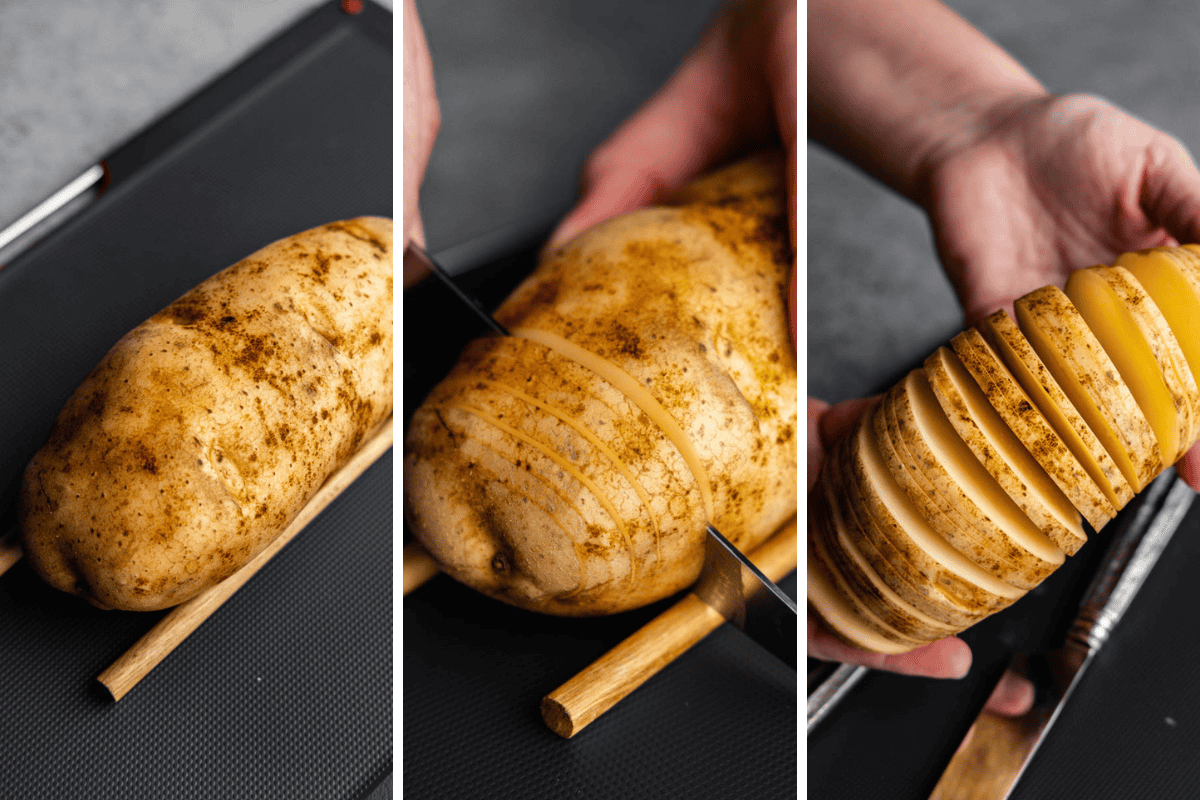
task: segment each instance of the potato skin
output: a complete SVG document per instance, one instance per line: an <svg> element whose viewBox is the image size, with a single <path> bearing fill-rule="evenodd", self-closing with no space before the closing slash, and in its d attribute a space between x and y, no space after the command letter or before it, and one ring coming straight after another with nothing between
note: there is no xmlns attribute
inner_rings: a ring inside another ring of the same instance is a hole
<svg viewBox="0 0 1200 800"><path fill-rule="evenodd" d="M103 608L150 611L178 604L229 576L275 539L331 473L351 456L368 433L392 413L392 221L381 218L359 218L325 225L273 243L202 283L126 335L107 354L65 404L47 440L26 468L20 494L20 522L25 553L35 571L47 582Z"/></svg>
<svg viewBox="0 0 1200 800"><path fill-rule="evenodd" d="M625 393L590 370L539 343L518 336L477 339L415 414L406 437L404 481L406 519L417 537L451 577L504 602L543 613L576 616L616 613L666 597L693 583L702 568L706 515L699 481L669 437ZM506 328L549 331L619 366L655 396L693 442L709 480L716 527L744 550L767 538L796 511L797 366L787 327L786 291L791 260L784 205L782 160L772 154L744 161L687 187L661 205L624 215L593 227L549 256L495 313Z"/></svg>

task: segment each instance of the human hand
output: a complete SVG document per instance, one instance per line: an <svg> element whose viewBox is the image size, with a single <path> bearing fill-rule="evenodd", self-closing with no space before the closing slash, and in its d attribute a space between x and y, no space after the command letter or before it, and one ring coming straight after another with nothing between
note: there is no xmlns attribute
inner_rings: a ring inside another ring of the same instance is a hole
<svg viewBox="0 0 1200 800"><path fill-rule="evenodd" d="M412 241L424 247L424 233L418 206L420 188L440 125L440 111L435 91L431 58L415 5L415 0L404 0L403 12L404 42L403 85L403 231L405 252ZM410 268L413 261L406 258L404 281L406 287L422 276L423 272Z"/></svg>
<svg viewBox="0 0 1200 800"><path fill-rule="evenodd" d="M932 223L937 251L963 305L967 324L974 324L997 308L1011 309L1014 298L1043 285L1063 285L1071 269L1112 262L1122 252L1157 246L1200 241L1200 175L1182 143L1095 96L1029 96L993 109L970 135L933 154L924 201ZM1200 448L1194 447L1178 465L1179 474L1200 491Z"/></svg>
<svg viewBox="0 0 1200 800"><path fill-rule="evenodd" d="M964 678L971 667L972 655L969 646L957 637L948 637L901 654L882 654L859 650L844 643L832 635L809 608L807 618L807 656L819 659L862 666L908 675L936 678ZM861 415L877 402L877 398L845 401L833 406L819 400L807 398L807 474L808 492L812 491L828 448L848 434ZM1031 683L1009 671L1002 679L993 692L986 706L990 711L1007 716L1022 716L1032 705L1035 694Z"/></svg>
<svg viewBox="0 0 1200 800"><path fill-rule="evenodd" d="M796 5L794 0L765 0L729 5L663 88L590 155L583 172L580 199L549 239L549 249L588 227L616 215L639 208L749 146L780 138L787 157L788 211L793 254L796 246L795 197L797 137L796 106ZM790 329L795 343L795 264L794 260L789 296Z"/></svg>

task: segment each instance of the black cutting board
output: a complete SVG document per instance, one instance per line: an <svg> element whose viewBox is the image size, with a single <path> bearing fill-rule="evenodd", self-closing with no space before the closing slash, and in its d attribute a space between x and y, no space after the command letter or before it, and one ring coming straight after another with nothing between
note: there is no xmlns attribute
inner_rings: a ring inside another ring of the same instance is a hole
<svg viewBox="0 0 1200 800"><path fill-rule="evenodd" d="M8 690L0 724L5 766L0 772L0 798L364 797L390 776L392 765L392 460L390 451L120 702L110 701L93 679L162 617L161 613L102 612L42 584L23 561L0 578L0 663ZM273 240L331 220L366 214L392 216L392 16L371 2L353 16L328 1L106 159L107 188L96 200L0 271L0 531L12 528L16 485L24 465L47 433L63 401L119 336L198 282Z"/></svg>

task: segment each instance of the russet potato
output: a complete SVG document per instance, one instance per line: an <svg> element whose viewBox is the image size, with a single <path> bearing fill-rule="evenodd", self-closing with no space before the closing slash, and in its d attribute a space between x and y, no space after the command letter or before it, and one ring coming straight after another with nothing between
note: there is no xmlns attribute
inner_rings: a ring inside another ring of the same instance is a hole
<svg viewBox="0 0 1200 800"><path fill-rule="evenodd" d="M1113 264L1075 270L1062 288L1050 284L1014 301L1015 321L1002 309L954 337L867 409L850 435L832 444L810 499L816 501L810 532L810 560L809 607L845 644L891 654L963 629L1021 599L1087 543L1082 518L1098 532L1144 487L1192 447L1200 435L1200 354L1195 322L1200 316L1200 246L1188 245L1126 253Z"/></svg>
<svg viewBox="0 0 1200 800"><path fill-rule="evenodd" d="M65 404L47 440L26 469L20 495L20 520L24 550L35 571L50 584L105 608L148 610L176 605L230 575L260 551L291 521L326 478L354 453L366 436L392 413L392 221L380 218L360 218L328 224L273 243L207 280L121 338Z"/></svg>
<svg viewBox="0 0 1200 800"><path fill-rule="evenodd" d="M613 613L650 603L683 589L696 579L703 563L706 521L746 551L767 537L797 511L797 387L795 354L787 328L786 293L792 259L787 232L782 157L763 154L714 173L653 206L600 223L550 254L495 313L513 336L476 339L414 415L405 441L404 505L410 528L446 572L463 583L500 600L539 612L572 616Z"/></svg>

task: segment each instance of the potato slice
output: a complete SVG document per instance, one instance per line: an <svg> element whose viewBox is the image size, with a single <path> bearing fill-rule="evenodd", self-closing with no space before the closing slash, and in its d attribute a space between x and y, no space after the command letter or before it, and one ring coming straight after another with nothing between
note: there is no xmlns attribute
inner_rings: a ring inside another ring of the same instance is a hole
<svg viewBox="0 0 1200 800"><path fill-rule="evenodd" d="M954 595L969 607L994 612L1006 607L1023 595L1023 591L997 578L955 549L931 529L888 473L873 436L869 419L863 417L849 441L848 463L855 483L861 493L863 513L872 517L898 550L930 581L940 585L943 591Z"/></svg>
<svg viewBox="0 0 1200 800"><path fill-rule="evenodd" d="M944 349L933 354L925 364L934 386L939 399L959 433L1007 493L1042 531L1063 551L1073 555L1086 540L1078 511L1062 490L1090 480L1072 454L1031 401L976 328L967 329L952 340L953 353ZM1053 470L1060 476L1057 484L1046 471Z"/></svg>
<svg viewBox="0 0 1200 800"><path fill-rule="evenodd" d="M1150 296L1167 323L1187 363L1194 384L1200 388L1200 256L1185 247L1175 248L1157 248L1124 254L1117 259L1114 265L1125 268ZM1194 426L1192 442L1200 435L1200 395L1192 395Z"/></svg>
<svg viewBox="0 0 1200 800"><path fill-rule="evenodd" d="M842 595L836 588L828 567L815 552L812 537L809 537L807 560L806 593L808 605L838 639L851 646L864 650L882 653L902 653L911 650L915 645L905 641L890 639L878 633L864 622L849 599Z"/></svg>
<svg viewBox="0 0 1200 800"><path fill-rule="evenodd" d="M958 599L942 591L939 586L931 582L897 550L868 516L861 514L859 495L846 469L844 447L837 447L831 456L829 466L831 473L829 479L821 482L823 501L836 511L839 521L856 544L859 551L880 577L893 591L911 605L933 619L959 630L965 629L986 615L978 610L966 606Z"/></svg>
<svg viewBox="0 0 1200 800"><path fill-rule="evenodd" d="M980 520L971 520L963 515L962 508L951 503L944 493L937 490L926 475L921 462L913 453L905 439L905 434L900 425L895 410L894 397L888 397L894 402L885 402L883 408L887 431L887 439L879 439L881 451L889 444L906 468L906 477L916 483L903 486L918 507L922 506L911 493L914 488L932 501L938 513L942 515L951 523L966 531L975 531L975 536L980 534L975 530ZM927 520L937 529L934 518L927 516Z"/></svg>
<svg viewBox="0 0 1200 800"><path fill-rule="evenodd" d="M1195 394L1196 385L1168 325L1154 302L1128 271L1118 266L1076 270L1068 277L1065 292L1104 348L1151 425L1164 460L1173 463L1186 449L1194 436L1190 396Z"/></svg>
<svg viewBox="0 0 1200 800"><path fill-rule="evenodd" d="M904 600L887 585L867 562L844 525L835 504L829 502L824 492L813 499L814 525L811 535L817 539L817 550L832 569L837 571L848 589L875 617L903 636L928 642L956 633L959 629L943 623L924 614Z"/></svg>
<svg viewBox="0 0 1200 800"><path fill-rule="evenodd" d="M1030 343L1105 447L1136 492L1140 491L1163 469L1163 459L1151 426L1103 348L1064 292L1055 286L1045 286L1020 298L1014 304L1018 324Z"/></svg>
<svg viewBox="0 0 1200 800"><path fill-rule="evenodd" d="M1064 442L1091 481L1079 478L1066 459L1048 462L1048 472L1068 495L1094 529L1099 530L1134 496L1134 490L1100 441L1008 314L1002 309L987 317L978 327L1045 419ZM1055 465L1068 469L1065 473L1055 469Z"/></svg>
<svg viewBox="0 0 1200 800"><path fill-rule="evenodd" d="M912 482L907 487L904 480L897 480L930 527L960 552L998 578L1018 588L1029 589L1037 584L1022 561L1022 555L1002 527L963 490L954 476L961 471L961 465L944 463L962 453L953 447L932 445L927 436L941 437L950 426L934 426L926 421L924 432L914 417L913 402L905 389L908 378L896 385L902 390L891 395L888 410L896 433L893 439L896 447L902 449L912 466L909 470Z"/></svg>
<svg viewBox="0 0 1200 800"><path fill-rule="evenodd" d="M896 395L896 416L907 445L925 475L936 489L970 521L998 565L994 570L982 561L975 561L1001 580L1020 589L1033 588L1064 561L1064 553L1033 524L987 471L954 429L937 399L924 370L913 370L902 383L904 390Z"/></svg>
<svg viewBox="0 0 1200 800"><path fill-rule="evenodd" d="M925 459L918 458L909 447L896 417L897 395L904 392L904 381L894 385L885 397L875 420L875 437L889 472L925 519L936 532L973 560L1001 578L1016 567L1008 559L1004 548L996 548L992 541L997 534L986 535L983 529L993 527L990 520L976 516L972 519L965 517L961 506L951 501L947 492L938 490L928 477L926 463L935 459L922 442L918 446Z"/></svg>

